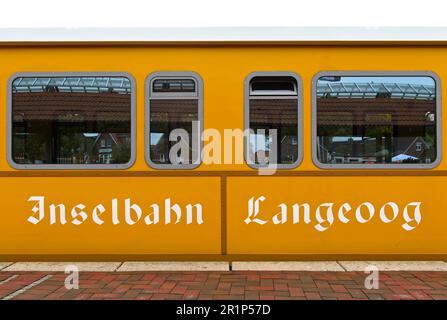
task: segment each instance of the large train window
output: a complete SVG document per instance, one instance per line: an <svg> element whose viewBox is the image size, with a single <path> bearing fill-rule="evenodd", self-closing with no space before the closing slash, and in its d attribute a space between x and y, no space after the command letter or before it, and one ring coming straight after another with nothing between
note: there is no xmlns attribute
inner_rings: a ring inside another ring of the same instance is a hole
<svg viewBox="0 0 447 320"><path fill-rule="evenodd" d="M135 158L135 134L134 130L135 114L134 81L130 75L119 73L94 74L88 73L39 73L33 74L21 73L13 76L9 81L8 126L8 160L11 166L18 169L122 169L130 167Z"/></svg>
<svg viewBox="0 0 447 320"><path fill-rule="evenodd" d="M247 163L251 168L261 168L265 166L274 165L280 169L295 168L300 162L302 157L301 148L301 133L302 129L299 123L301 112L301 80L296 74L287 72L257 72L249 75L246 80L245 87L245 129L250 129L246 139L246 150L245 154Z"/></svg>
<svg viewBox="0 0 447 320"><path fill-rule="evenodd" d="M200 76L192 72L159 72L150 75L146 82L146 101L148 121L146 121L146 160L151 167L158 169L194 169L200 164L201 156L201 140L203 105L203 86Z"/></svg>
<svg viewBox="0 0 447 320"><path fill-rule="evenodd" d="M316 165L323 168L434 168L441 158L440 111L440 83L435 74L418 72L414 73L330 73L319 73L314 79L313 86L313 157Z"/></svg>

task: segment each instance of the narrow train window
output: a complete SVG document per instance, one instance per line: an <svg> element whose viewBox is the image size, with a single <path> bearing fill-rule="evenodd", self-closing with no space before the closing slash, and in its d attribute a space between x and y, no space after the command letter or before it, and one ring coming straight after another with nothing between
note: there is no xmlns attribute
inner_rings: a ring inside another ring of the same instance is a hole
<svg viewBox="0 0 447 320"><path fill-rule="evenodd" d="M147 90L147 113L149 117L146 127L146 158L149 165L154 168L161 169L191 169L197 167L200 163L200 159L202 123L202 97L203 91L201 78L197 74L190 72L159 72L149 76L146 84Z"/></svg>
<svg viewBox="0 0 447 320"><path fill-rule="evenodd" d="M301 84L299 79L295 74L283 72L265 72L251 74L246 81L245 127L250 130L246 143L246 161L252 167L257 168L274 163L278 168L292 168L297 166L301 159L301 130L299 123Z"/></svg>
<svg viewBox="0 0 447 320"><path fill-rule="evenodd" d="M134 92L133 81L130 76L121 74L61 74L57 73L39 74L18 74L11 79L9 84L10 96L9 116L10 122L9 161L13 167L20 169L92 169L96 168L107 169L127 168L132 164L134 156Z"/></svg>
<svg viewBox="0 0 447 320"><path fill-rule="evenodd" d="M440 157L440 118L439 81L431 74L420 74L413 75L391 74L333 74L329 73L315 77L314 83L314 112L317 118L314 124L314 158L317 165L321 167L356 168L361 167L398 168L402 167L429 168L436 165Z"/></svg>

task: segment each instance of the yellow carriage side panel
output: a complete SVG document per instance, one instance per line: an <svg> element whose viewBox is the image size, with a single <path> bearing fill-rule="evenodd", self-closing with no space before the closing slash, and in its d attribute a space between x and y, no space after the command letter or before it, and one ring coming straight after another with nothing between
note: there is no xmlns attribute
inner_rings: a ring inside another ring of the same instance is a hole
<svg viewBox="0 0 447 320"><path fill-rule="evenodd" d="M428 254L443 255L447 254L447 233L445 229L447 222L445 189L447 189L447 181L444 177L424 176L377 177L365 176L336 176L316 177L303 176L299 177L229 177L227 183L228 254L288 254L366 255L370 254L385 255L413 254L418 255Z"/></svg>
<svg viewBox="0 0 447 320"><path fill-rule="evenodd" d="M3 203L0 226L0 251L2 255L25 255L116 254L120 255L145 254L219 254L221 246L220 187L220 178L168 177L147 178L137 177L16 177L14 178L0 178Z"/></svg>

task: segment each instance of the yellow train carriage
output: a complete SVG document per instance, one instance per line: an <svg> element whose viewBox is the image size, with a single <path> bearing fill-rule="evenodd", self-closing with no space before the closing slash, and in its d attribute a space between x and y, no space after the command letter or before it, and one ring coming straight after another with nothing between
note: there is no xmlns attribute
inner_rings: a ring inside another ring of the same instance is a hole
<svg viewBox="0 0 447 320"><path fill-rule="evenodd" d="M0 260L98 260L123 259L165 260L424 259L445 259L447 255L446 213L447 163L443 156L445 144L441 130L446 116L442 114L447 50L443 36L415 40L405 35L366 31L335 37L334 29L309 34L306 30L279 29L266 33L261 31L179 34L179 30L164 31L161 35L149 30L131 36L82 34L78 31L34 35L28 38L25 33L3 34L0 49L0 103L3 111L0 123L0 187L1 193Z"/></svg>

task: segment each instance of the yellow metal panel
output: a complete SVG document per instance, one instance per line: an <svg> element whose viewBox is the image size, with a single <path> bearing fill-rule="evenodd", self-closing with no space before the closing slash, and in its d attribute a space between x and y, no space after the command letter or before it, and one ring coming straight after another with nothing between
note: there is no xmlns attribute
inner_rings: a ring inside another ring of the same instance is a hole
<svg viewBox="0 0 447 320"><path fill-rule="evenodd" d="M3 202L0 220L0 253L4 255L51 254L119 254L123 255L142 254L220 254L220 186L218 178L142 178L138 177L128 178L115 177L105 178L41 178L21 178L0 178L0 186ZM39 218L38 212L33 213L32 209L39 201L28 201L31 196L44 196L44 218L35 224L27 220L31 217ZM182 211L178 224L176 212L171 210L171 222L166 225L165 214L165 199L170 199L172 208L177 203ZM59 207L56 212L55 224L50 223L51 204L64 204L66 211L66 224L61 223ZM192 220L188 225L186 208L188 204L194 205L198 203L202 205L202 215L203 223L198 223L196 210L192 211ZM142 214L139 220L134 210L129 210L130 214L127 222L125 214L125 199L130 199L129 205L136 204L141 208ZM159 205L159 223L148 225L145 219L148 214L154 211L153 204ZM104 205L105 212L98 216L104 223L99 224L93 220L93 209L100 204ZM72 208L80 203L86 207L78 207L75 212L84 211L88 216L80 225L73 222L84 220L80 214L72 216ZM118 199L118 224L114 224L112 204L112 199Z"/></svg>

